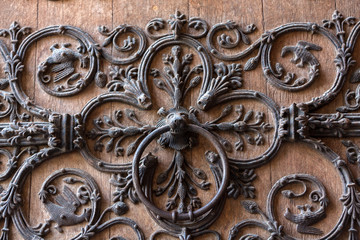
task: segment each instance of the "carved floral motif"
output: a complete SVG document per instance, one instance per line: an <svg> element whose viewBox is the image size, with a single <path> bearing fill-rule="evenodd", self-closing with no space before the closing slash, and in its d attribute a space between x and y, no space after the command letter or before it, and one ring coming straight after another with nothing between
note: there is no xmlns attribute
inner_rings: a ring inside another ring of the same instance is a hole
<svg viewBox="0 0 360 240"><path fill-rule="evenodd" d="M334 151L321 141L320 137L360 137L360 115L346 112L359 110L359 89L345 93L345 105L336 109L343 113L327 114L315 113L317 109L331 102L340 92L350 68L354 63L352 55L360 27L353 17L345 18L335 10L331 20L324 20L323 25L312 23L288 23L263 33L253 44L248 36L257 30L253 24L243 27L232 21L217 24L209 28L205 20L198 18L188 18L177 10L168 21L157 18L149 21L144 30L135 26L120 25L111 30L104 26L98 28L104 39L100 45L81 29L70 26L51 26L32 33L15 22L7 29L0 30L0 37L10 37L10 47L0 40L0 51L5 64L4 78L0 80L0 117L6 121L0 124L0 154L7 159L7 166L0 176L1 183L8 180L10 185L1 189L0 218L4 220L1 239L9 239L9 226L11 221L24 239L41 239L52 230L52 223L60 232L69 225L86 224L73 239L89 239L101 231L116 224L125 224L134 231L138 239L145 239L144 235L136 223L123 215L131 216L133 204L144 204L150 215L163 229L152 233L150 240L163 233L184 240L210 233L220 240L220 233L207 229L221 214L227 196L235 199L256 197L256 168L267 163L275 156L283 141L307 142L332 163L341 177L344 187L341 199L344 214L331 231L327 233L314 225L326 217L326 209L329 203L324 186L316 177L306 174L294 174L283 177L274 184L268 195L266 211L262 211L254 200L241 200L246 212L261 215L261 220L247 219L237 224L230 230L229 239L236 239L243 227L254 226L267 230L271 235L268 239L295 239L287 234L276 218L274 198L279 192L287 199L299 198L308 194L311 203L299 205L297 210L285 207L284 218L295 224L298 234L318 235L323 239L337 239L343 231L349 230L349 239L358 239L359 226L359 180L354 178L346 162ZM322 47L312 42L301 41L282 48L281 57L291 53L298 68L308 67L308 76L297 76L278 63L272 64L271 50L279 35L300 31L320 35L331 42L336 52L335 63L336 77L330 89L308 102L279 107L272 99L260 92L244 89L244 71L253 71L260 65L267 81L283 91L300 91L309 86L320 73L320 62L317 57ZM82 170L68 168L55 171L45 180L38 195L50 218L37 226L30 226L22 210L24 199L21 190L33 169L56 156L77 150L97 170L111 173L110 183L114 186L112 204L101 213L99 206L101 199L99 188L93 178ZM55 35L63 35L79 42L77 50L65 42L52 45L47 59L38 65L37 79L43 90L54 97L73 96L89 86L92 81L105 90L86 104L81 112L73 115L57 113L37 105L22 90L20 81L28 48L40 39ZM206 150L198 161L201 167L195 167L186 156L186 152L198 148L200 136L208 140L215 150ZM162 172L156 172L159 162L164 160L154 152L145 152L145 148L153 141L173 154ZM170 96L172 107L154 109L150 83ZM109 115L92 117L93 110L111 102L119 102L132 108L117 109ZM359 164L359 147L352 141L344 140L349 164ZM131 156L132 161L126 163L108 162L102 153L98 158L93 152L106 152L115 156ZM268 144L268 148L259 156L241 159L238 152L251 151L258 146ZM257 101L266 107L267 111L257 111L237 102L245 99ZM156 111L159 116L155 124L140 118L137 111ZM225 106L216 118L203 123L200 114L208 114L209 109ZM196 106L185 106L185 99L198 88ZM206 204L198 193L212 188L215 193ZM247 49L227 56L221 49L233 49L243 43ZM149 66L160 51L165 52L156 69ZM164 206L155 206L153 199L167 193ZM288 184L301 184L304 190L300 193L287 189ZM112 64L107 72L102 71L100 62L104 59ZM106 48L112 45L122 57L114 57ZM360 81L357 69L350 80L353 84ZM246 234L240 239L262 239L254 234ZM237 141L223 137L223 132L235 135ZM53 185L56 179L62 179L62 187ZM115 216L105 222L105 215L113 212ZM22 163L18 161L21 156L27 156ZM118 45L119 37L124 37L122 44ZM348 35L346 25L352 27ZM226 31L234 32L235 39ZM235 157L226 156L232 151ZM205 45L198 39L206 39ZM195 58L201 60L195 66Z"/></svg>

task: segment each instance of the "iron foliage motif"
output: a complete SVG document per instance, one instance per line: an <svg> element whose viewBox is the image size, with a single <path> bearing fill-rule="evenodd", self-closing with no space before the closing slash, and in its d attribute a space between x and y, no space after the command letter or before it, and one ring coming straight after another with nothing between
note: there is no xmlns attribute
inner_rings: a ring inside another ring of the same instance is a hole
<svg viewBox="0 0 360 240"><path fill-rule="evenodd" d="M0 50L5 64L4 77L0 82L0 96L3 102L0 118L9 118L10 122L0 124L0 154L8 159L7 167L0 175L0 181L10 180L8 187L1 190L0 215L4 222L0 239L9 239L9 226L12 222L24 239L42 239L51 231L53 223L60 233L63 227L85 222L85 227L72 239L88 239L114 224L125 224L132 228L139 240L145 236L134 221L122 215L130 211L128 199L135 204L144 204L152 218L163 229L153 233L150 240L163 233L184 240L210 233L220 240L220 234L208 228L220 216L227 196L236 199L241 195L246 198L255 198L254 180L256 176L254 169L267 163L275 156L282 142L287 141L305 142L318 151L337 169L343 184L343 195L338 202L343 204L343 212L335 227L328 234L313 225L326 217L326 209L329 203L325 188L316 177L306 174L297 174L285 176L277 181L268 194L266 211L261 210L254 200L241 201L245 210L252 214L259 214L263 220L247 219L237 224L230 231L228 239L262 239L254 234L242 234L242 228L249 226L257 226L269 232L269 239L295 239L284 231L276 218L274 200L277 195L290 199L302 197L309 193L310 203L298 206L299 213L287 208L283 217L297 225L297 231L302 234L319 235L319 239L335 239L347 229L349 239L359 239L360 200L359 179L354 178L347 163L321 141L319 137L359 137L360 114L348 112L359 109L359 89L346 92L345 103L335 114L319 114L314 111L329 103L340 93L350 68L355 62L351 56L360 31L360 24L352 17L345 18L335 10L331 20L324 20L323 25L315 23L289 23L265 32L252 44L248 35L257 30L253 24L243 27L231 21L209 27L205 20L198 18L188 18L179 12L174 13L167 22L158 18L150 21L143 30L135 26L121 25L111 30L104 26L99 27L99 31L106 39L99 45L86 33L77 27L67 26L51 26L32 33L15 22L7 29L0 30L0 35L11 40L9 46L0 40ZM319 75L320 64L316 56L322 47L310 42L302 41L282 49L281 57L292 53L292 62L299 68L307 68L307 76L297 76L278 63L272 64L270 54L276 37L293 31L302 31L320 35L331 42L336 51L335 66L337 71L333 86L323 94L307 102L280 107L271 99L261 92L243 89L243 71L252 71L261 65L266 80L277 88L287 91L299 91L311 85ZM67 168L56 171L47 178L40 189L39 198L51 218L35 227L30 226L22 210L22 188L31 171L44 162L71 151L79 151L89 164L100 171L112 173L110 182L114 187L113 204L100 213L100 190L94 179L83 170ZM77 94L95 81L97 87L104 88L104 92L88 102L80 113L72 115L58 113L37 105L23 91L20 81L28 48L39 40L54 35L62 35L76 40L80 44L76 50L68 43L59 43L51 46L48 59L39 64L36 77L38 83L46 93L59 98ZM213 147L205 152L200 160L209 171L196 167L190 162L186 153L198 147L199 138L205 138ZM145 150L154 141L173 155L165 170L155 174L161 158ZM150 84L167 94L172 101L170 108L153 109L153 98L149 89ZM91 113L97 108L110 101L128 104L129 108L117 110L109 115L92 118ZM264 145L269 138L269 147L261 155L247 159L228 157L230 152L247 151L253 146ZM117 156L132 156L132 163L110 163L97 157L93 152L107 152ZM347 148L348 163L359 165L359 147L351 141L342 141ZM220 104L227 104L217 118L203 122L199 115ZM268 112L255 111L233 102L245 99L255 100L264 105ZM155 110L159 116L156 123L147 122L139 117L139 112ZM195 106L186 106L186 99L195 88L200 88ZM214 188L216 192L209 202L203 202L198 193ZM232 49L241 44L248 46L245 50L230 56L220 49ZM110 45L119 53L128 53L127 58L115 57L105 49ZM285 188L293 183L300 184L304 191L297 193ZM112 64L108 73L102 72L100 62L104 59ZM154 203L154 198L167 194L166 204L159 206ZM238 139L234 143L223 136L224 131L233 134ZM165 52L156 68L151 64L160 52ZM349 82L359 83L358 69ZM104 215L114 212L116 216L105 222ZM346 36L345 25L353 26L350 33ZM24 154L26 158L20 166L17 161ZM233 62L246 59L244 66ZM209 181L209 174L213 174L214 184ZM235 40L225 31L233 31ZM195 57L200 61L200 65L194 65ZM122 46L117 43L120 38L124 38ZM60 180L62 188L53 185ZM213 60L227 61L213 64ZM40 121L29 121L33 116ZM138 60L140 65L131 65ZM124 239L119 236L112 239Z"/></svg>

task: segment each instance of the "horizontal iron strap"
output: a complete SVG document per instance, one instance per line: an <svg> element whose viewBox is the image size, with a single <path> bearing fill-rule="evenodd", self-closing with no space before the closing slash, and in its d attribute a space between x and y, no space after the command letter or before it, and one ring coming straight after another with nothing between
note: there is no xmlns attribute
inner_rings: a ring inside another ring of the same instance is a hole
<svg viewBox="0 0 360 240"><path fill-rule="evenodd" d="M332 114L319 114L313 113L308 115L309 136L314 137L360 137L360 113L354 113L338 114L340 113Z"/></svg>

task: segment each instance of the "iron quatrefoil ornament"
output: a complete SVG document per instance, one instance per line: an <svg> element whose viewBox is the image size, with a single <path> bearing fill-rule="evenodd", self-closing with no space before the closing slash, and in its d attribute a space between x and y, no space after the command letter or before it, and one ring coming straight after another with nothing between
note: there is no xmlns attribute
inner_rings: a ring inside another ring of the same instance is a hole
<svg viewBox="0 0 360 240"><path fill-rule="evenodd" d="M360 24L352 17L345 18L335 10L331 20L324 20L323 24L311 23L288 23L267 31L252 43L249 37L257 28L252 24L242 27L231 20L211 27L202 18L189 18L177 11L168 21L158 18L149 21L144 30L136 26L122 25L110 30L104 26L99 27L99 33L105 37L101 46L88 34L79 28L71 26L50 26L31 33L30 29L15 22L7 29L0 30L1 37L10 39L10 43L0 40L0 50L5 65L4 77L0 82L0 96L3 102L0 117L11 121L0 123L0 154L8 160L7 167L0 175L0 181L10 180L9 186L1 189L0 218L4 220L1 239L9 239L9 227L12 222L24 239L43 239L54 228L61 233L64 227L84 223L85 225L73 239L89 239L105 229L117 224L129 225L140 240L145 238L140 225L122 214L130 212L129 201L135 204L143 203L154 220L162 229L151 234L150 239L154 239L163 234L186 240L205 234L211 234L217 239L222 239L218 232L209 228L221 215L227 196L236 199L241 195L245 198L254 198L255 169L269 162L276 155L283 141L304 142L324 156L336 169L342 182L343 192L338 204L342 204L343 210L333 229L328 232L313 226L325 218L329 200L324 185L315 176L300 173L284 176L273 185L268 195L264 212L254 200L243 200L242 204L246 212L260 215L261 219L245 219L231 228L227 239L262 239L259 235L243 233L243 229L249 226L260 227L269 233L268 239L295 239L284 231L275 214L275 198L278 194L287 199L309 196L309 203L297 206L297 212L286 207L284 214L285 219L295 224L298 233L317 236L321 239L336 239L347 230L349 239L359 239L360 215L360 182L350 170L349 164L360 165L360 148L351 141L342 141L347 150L347 161L341 159L339 155L320 141L318 137L359 137L360 113L349 113L360 108L360 72L356 69L349 82L358 84L355 91L347 90L345 97L345 105L338 108L337 113L323 114L314 111L329 103L338 95L355 60L352 56L360 31ZM330 89L309 101L280 107L269 97L258 91L243 89L243 71L254 71L261 65L265 79L275 87L284 91L300 91L310 86L320 74L320 63L317 57L323 48L315 43L300 40L292 46L283 46L280 57L293 56L291 61L296 67L305 69L304 77L287 70L279 63L272 64L272 47L279 36L301 31L320 35L331 43L336 53L335 60L336 76ZM66 168L55 171L45 180L39 192L39 198L51 218L36 226L30 226L22 209L24 183L32 171L44 162L71 151L79 151L87 162L97 170L112 173L110 183L115 186L113 204L100 212L101 197L99 186L91 175L80 169ZM78 47L66 42L57 43L50 47L48 58L37 66L36 81L47 94L60 98L74 95L91 86L92 81L105 91L88 102L77 115L61 114L37 105L23 91L21 81L25 58L29 48L38 41L51 36L63 36L79 43ZM210 169L208 173L192 164L185 152L199 147L199 138L207 140L210 148L197 160ZM172 159L168 161L165 170L157 174L156 170L161 160L157 155L146 150L153 142L172 153ZM156 88L171 98L171 108L154 109L152 90ZM130 107L116 110L113 114L93 118L94 110L114 101ZM230 152L249 151L249 146L263 146L269 146L261 155L249 158L230 157ZM109 162L99 157L96 152L106 152L117 157L126 155L133 157L129 163ZM248 99L256 101L266 107L266 112L250 110L237 103ZM204 122L201 115L218 106L225 106L218 117ZM143 111L157 111L158 119L155 124L140 119L138 114ZM208 202L203 202L198 192L216 189ZM198 93L195 107L185 103L192 93ZM296 183L303 187L300 193L287 189L288 185ZM165 205L157 205L153 199L167 194ZM111 64L108 74L102 71L103 59ZM226 53L226 49L235 49L240 45L246 46L245 50ZM105 48L111 45L123 58L112 54ZM236 137L235 143L222 136L226 132ZM117 216L105 221L105 214L113 212ZM247 60L242 67L237 60ZM63 185L61 190L55 183L60 181ZM27 157L18 165L21 156ZM210 183L209 172L215 182ZM139 60L138 67L132 64ZM119 236L111 239L124 239ZM160 54L161 60L155 60Z"/></svg>

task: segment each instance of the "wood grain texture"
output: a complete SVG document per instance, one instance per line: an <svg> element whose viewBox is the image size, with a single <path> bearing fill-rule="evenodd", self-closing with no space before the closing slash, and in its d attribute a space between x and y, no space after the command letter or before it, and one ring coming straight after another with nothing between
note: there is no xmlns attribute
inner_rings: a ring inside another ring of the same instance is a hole
<svg viewBox="0 0 360 240"><path fill-rule="evenodd" d="M128 1L122 0L61 0L57 1L39 0L25 0L19 1L3 0L0 9L0 28L7 28L12 21L17 21L23 26L30 26L35 30L51 25L72 25L80 28L89 33L100 44L105 38L98 33L98 26L104 25L112 29L121 24L135 25L144 28L149 20L157 17L168 19L168 16L178 10L190 17L200 17L206 20L211 26L217 23L233 20L243 26L253 23L257 26L257 31L249 36L252 41L260 37L262 33L282 24L290 22L313 22L320 23L324 19L329 19L336 8L346 16L360 17L359 11L360 1L349 0L345 1L311 0L298 1L256 0L169 0L165 1L153 0ZM342 186L334 167L318 153L305 144L285 143L275 157L270 163L256 169L257 179L253 182L256 189L256 201L262 209L266 210L266 197L273 184L283 176L295 173L305 173L314 175L325 185L331 204L327 213L328 217L314 226L327 232L334 226L341 213L340 197L342 193ZM310 88L296 93L281 90L267 83L259 66L256 71L245 72L243 88L256 90L265 94L281 106L288 106L293 103L307 101L329 89L335 76L333 61L335 53L327 41L319 36L306 33L287 34L276 40L276 46L273 50L275 59L280 59L283 64L290 67L290 56L282 59L279 54L284 45L295 45L300 39L315 43L323 47L323 52L314 54L321 63L320 76ZM25 197L24 205L25 214L33 226L45 221L49 216L38 197L38 193L42 183L51 172L65 167L79 168L89 173L94 177L101 189L102 209L112 204L112 192L114 188L109 182L111 174L100 172L90 166L79 153L74 152L51 160L38 167L28 178L23 193ZM28 50L22 86L27 95L39 105L59 112L73 114L78 113L87 102L105 90L96 87L93 83L74 97L56 98L46 94L35 80L37 66L50 55L49 47L56 42L74 42L65 37L55 37L39 41ZM255 217L244 211L240 201L244 199L242 195L239 199L228 199L221 216L210 228L219 231L224 239L228 238L230 228L242 220ZM148 239L154 231L161 229L151 218L142 204L135 205L128 201L131 210L124 215L136 221ZM298 202L281 199L276 199L280 209L276 209L280 223L290 235L303 239L317 239L311 235L302 235L296 232L296 225L286 220L283 216L286 205L294 209ZM120 225L109 228L91 239L109 239L115 236L122 236L128 239L135 239L133 232L127 227ZM46 239L69 239L77 233L84 224L70 227L64 227L65 233L60 233L53 229ZM324 112L334 112L337 106L343 105L343 95L347 88L347 84L334 102L319 111ZM158 108L169 101L168 97L152 85L150 90L155 92L156 97L154 109ZM257 101L240 101L236 104L244 103L245 108L265 111L268 117L272 113ZM108 104L96 111L103 115L108 114L125 107L120 104ZM338 139L325 139L326 143L344 157L345 150ZM201 120L212 119L220 114L225 104L210 112L208 116L202 115ZM129 162L131 158L118 158L109 155L104 161L113 162ZM141 116L154 124L157 119L155 109L154 112ZM195 89L187 105L195 105L199 89ZM261 154L264 149L254 146L248 154L255 156ZM192 161L201 166L197 158L204 149L200 149L193 153ZM11 239L22 239L12 224ZM249 232L267 236L262 229L248 228ZM101 67L104 72L109 73L109 63L104 63ZM196 239L214 239L209 234ZM160 56L154 60L154 66L161 60ZM162 236L158 239L171 239L167 236ZM166 154L162 153L159 157L165 159ZM236 157L244 153L233 153ZM302 190L297 186L292 186L296 190ZM271 135L265 141L271 142ZM110 219L113 215L108 215L105 220ZM237 61L243 65L246 61ZM187 53L192 51L186 48Z"/></svg>

